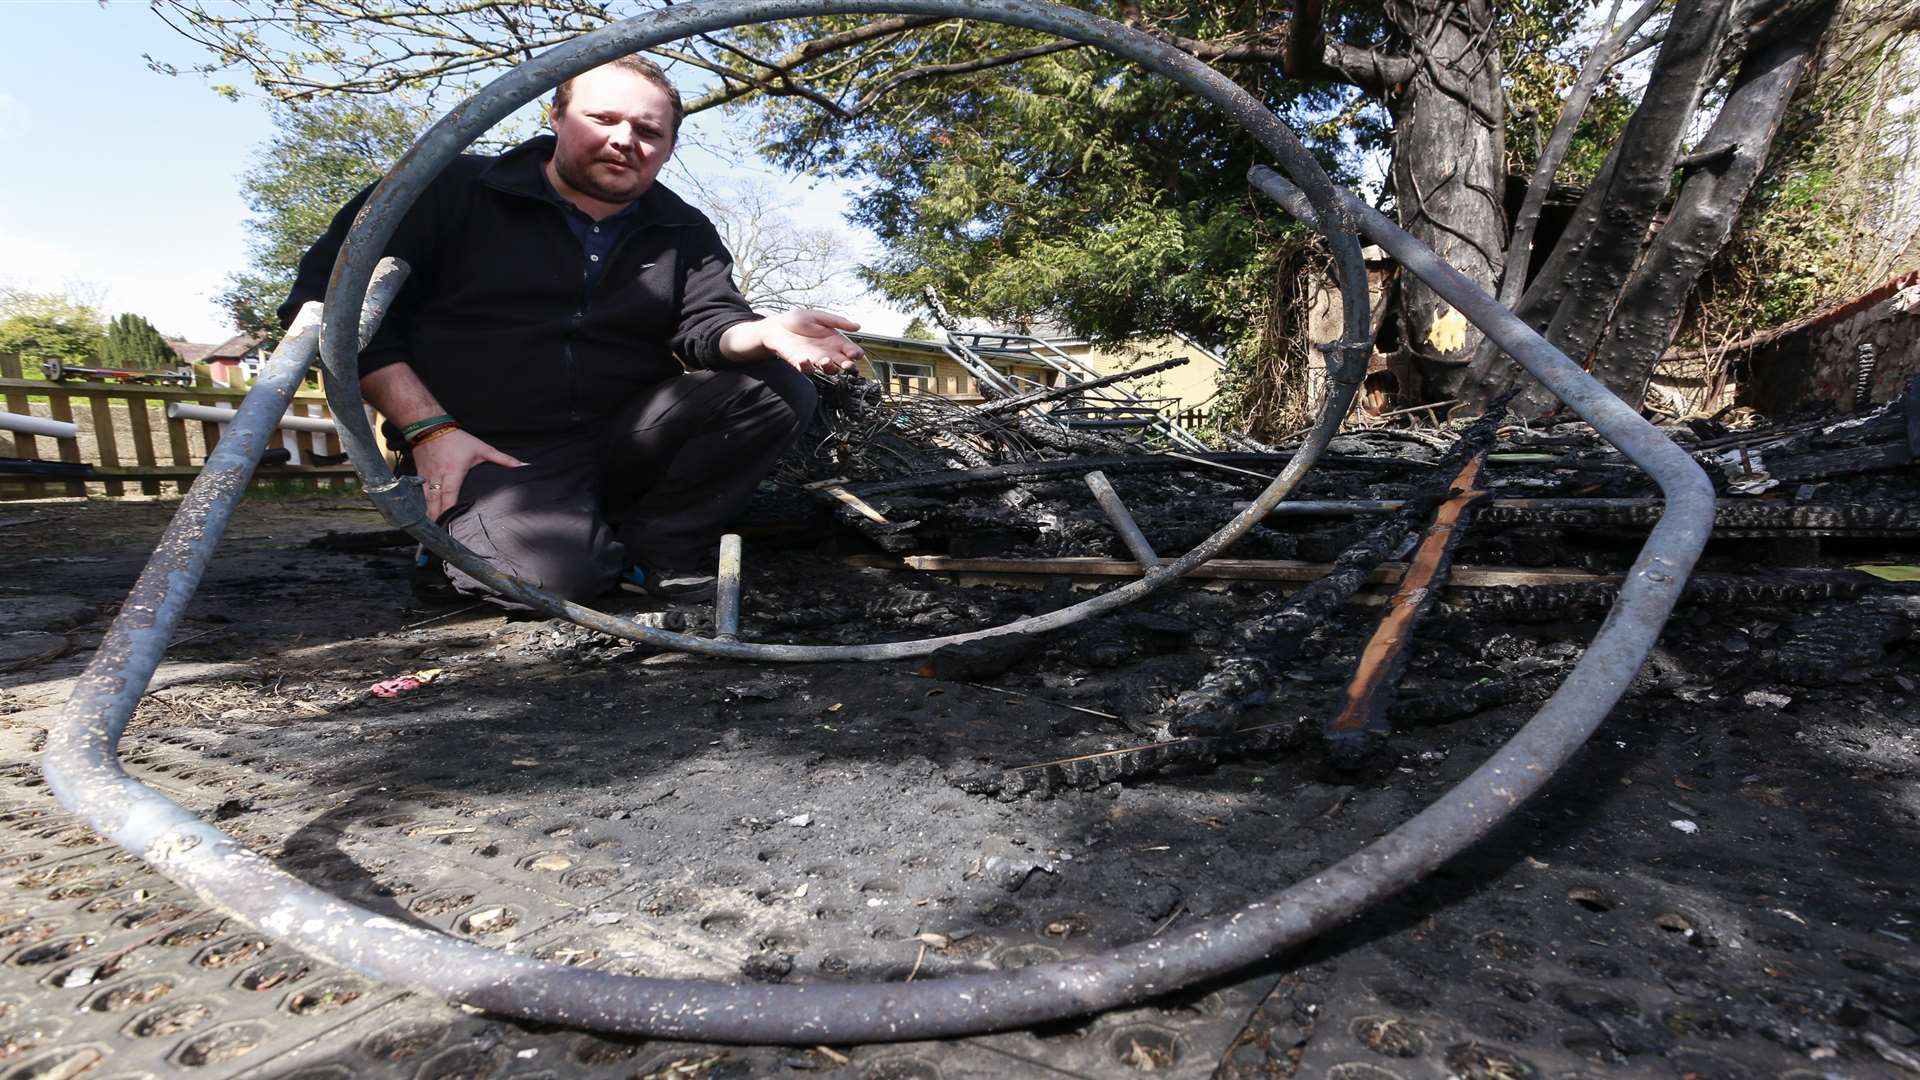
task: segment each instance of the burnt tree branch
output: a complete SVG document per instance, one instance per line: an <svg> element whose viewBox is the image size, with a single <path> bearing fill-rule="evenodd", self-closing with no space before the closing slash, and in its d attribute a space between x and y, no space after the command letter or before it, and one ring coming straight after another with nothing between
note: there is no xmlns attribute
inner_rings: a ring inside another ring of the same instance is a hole
<svg viewBox="0 0 1920 1080"><path fill-rule="evenodd" d="M1769 150L1836 6L1830 1L1810 19L1746 57L1721 109L1702 144L1716 149L1694 156L1715 167L1690 170L1665 226L1623 289L1616 310L1591 364L1594 375L1626 400L1638 402L1700 276L1730 238L1738 216L1766 164Z"/></svg>
<svg viewBox="0 0 1920 1080"><path fill-rule="evenodd" d="M1638 266L1671 183L1688 124L1735 41L1732 0L1681 0L1672 16L1640 106L1634 111L1599 180L1589 188L1543 277L1551 270L1556 278L1537 294L1528 290L1517 311L1578 363L1590 360L1612 318L1623 288ZM1540 416L1555 407L1556 398L1502 355L1473 372L1472 398L1484 398L1518 385L1526 388L1516 410L1524 416ZM1560 257L1577 244L1579 254ZM1535 303L1536 295L1553 303Z"/></svg>
<svg viewBox="0 0 1920 1080"><path fill-rule="evenodd" d="M1571 147L1576 131L1593 96L1621 49L1660 7L1662 0L1647 0L1592 49L1566 96L1561 113L1539 158L1513 225L1513 229L1506 252L1498 300L1510 310L1521 300L1539 220L1554 178ZM1618 11L1620 0L1614 0L1614 12Z"/></svg>

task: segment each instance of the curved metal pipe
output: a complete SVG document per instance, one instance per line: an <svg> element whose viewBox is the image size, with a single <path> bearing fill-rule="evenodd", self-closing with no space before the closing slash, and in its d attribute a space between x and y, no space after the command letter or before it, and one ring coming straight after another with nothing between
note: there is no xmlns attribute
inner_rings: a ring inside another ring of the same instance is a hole
<svg viewBox="0 0 1920 1080"><path fill-rule="evenodd" d="M846 1042L938 1037L1018 1026L1124 1005L1228 972L1301 942L1414 881L1476 840L1546 781L1610 710L1643 660L1706 537L1711 518L1711 487L1692 461L1511 316L1448 297L1519 360L1653 475L1669 505L1621 591L1621 599L1568 680L1534 719L1471 777L1397 830L1325 871L1230 916L1077 961L904 984L740 986L617 976L517 957L393 921L313 889L123 773L114 748L263 445L261 435L281 413L305 364L296 350L311 343L310 321L285 342L236 420L233 452L209 463L50 736L45 763L49 784L65 805L187 887L298 948L377 978L419 985L501 1013L612 1030L707 1040L784 1043ZM1027 3L915 0L872 6L792 0L765 17L838 11L899 11L980 16L982 9L1035 9ZM634 23L687 25L686 12L742 8L734 0L708 8L671 8ZM1459 285L1421 260L1415 243L1402 263ZM326 326L345 343L357 337L330 311ZM570 57L575 72L621 49ZM371 436L362 426L356 461L371 457ZM389 477L382 505L403 503ZM367 277L342 274L344 254L333 287ZM356 392L341 416L359 417ZM1350 327L1349 362L1362 346ZM1235 521L1266 513L1258 501Z"/></svg>
<svg viewBox="0 0 1920 1080"><path fill-rule="evenodd" d="M596 31L555 48L496 80L428 129L369 198L338 256L330 281L321 349L330 405L365 489L389 521L493 591L528 607L614 636L668 649L734 659L788 662L885 660L921 656L945 645L1058 630L1140 600L1220 554L1289 494L1313 466L1351 405L1371 345L1363 261L1331 182L1289 129L1244 90L1201 62L1152 37L1082 11L1023 0L709 0L671 7ZM563 80L609 60L677 38L731 26L786 18L845 13L931 14L997 22L1040 30L1108 49L1173 79L1237 120L1299 180L1322 212L1342 289L1344 338L1329 353L1330 389L1312 432L1278 478L1247 507L1190 552L1123 586L1054 612L987 629L912 641L845 646L810 646L721 641L646 626L555 597L500 572L425 518L423 501L388 470L365 419L357 378L357 350L349 347L364 275L414 200L448 163L493 124Z"/></svg>

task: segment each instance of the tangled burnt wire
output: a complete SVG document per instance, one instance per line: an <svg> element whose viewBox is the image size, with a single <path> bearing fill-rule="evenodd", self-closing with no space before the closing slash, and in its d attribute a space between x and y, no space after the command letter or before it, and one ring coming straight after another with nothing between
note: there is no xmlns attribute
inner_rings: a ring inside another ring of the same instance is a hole
<svg viewBox="0 0 1920 1080"><path fill-rule="evenodd" d="M1073 432L1026 409L991 411L933 394L889 394L881 384L855 374L814 377L820 401L814 419L775 474L779 481L802 485L832 478L862 482L1059 458L1078 453L1142 453L1146 448L1121 439Z"/></svg>

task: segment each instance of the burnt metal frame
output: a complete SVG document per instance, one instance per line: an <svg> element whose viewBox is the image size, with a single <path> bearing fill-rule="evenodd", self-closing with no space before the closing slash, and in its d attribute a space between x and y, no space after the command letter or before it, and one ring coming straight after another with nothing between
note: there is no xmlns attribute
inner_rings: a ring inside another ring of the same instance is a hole
<svg viewBox="0 0 1920 1080"><path fill-rule="evenodd" d="M1137 599L1206 560L1264 516L1314 463L1350 403L1369 347L1363 270L1347 220L1357 216L1376 234L1387 231L1334 188L1279 120L1227 79L1163 42L1083 12L1022 0L697 0L604 28L546 53L496 81L431 128L370 199L337 261L326 304L321 345L341 434L375 502L392 521L502 593L588 626L654 644L740 659L877 659L922 653L949 641L1052 628ZM892 646L779 649L666 634L547 597L486 567L425 519L420 497L385 470L363 417L355 374L355 347L390 299L397 274L377 275L375 262L395 223L438 171L487 127L559 81L622 54L726 26L785 18L852 13L928 14L1020 25L1104 47L1170 77L1227 111L1285 164L1307 190L1274 188L1329 235L1343 289L1345 338L1328 351L1333 386L1314 432L1280 477L1255 502L1188 555L1053 622L1030 620L981 633ZM64 805L186 887L297 948L372 977L417 985L499 1013L615 1031L718 1041L806 1044L935 1038L1022 1026L1129 1004L1238 969L1307 939L1409 885L1479 838L1540 787L1598 725L1636 673L1676 600L1711 526L1712 488L1690 458L1463 278L1408 239L1401 263L1429 282L1655 478L1668 503L1601 630L1561 689L1513 739L1465 781L1396 830L1312 878L1228 916L1075 961L903 984L745 986L611 975L510 955L383 917L310 887L124 773L116 745L264 449L265 439L311 362L314 308L304 310L176 516L49 737L44 766L50 788Z"/></svg>

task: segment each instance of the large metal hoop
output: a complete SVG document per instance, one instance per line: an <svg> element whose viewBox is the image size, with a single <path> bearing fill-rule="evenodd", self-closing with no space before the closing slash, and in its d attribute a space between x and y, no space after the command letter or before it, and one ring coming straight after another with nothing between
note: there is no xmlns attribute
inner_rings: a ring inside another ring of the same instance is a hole
<svg viewBox="0 0 1920 1080"><path fill-rule="evenodd" d="M298 948L377 978L416 985L504 1014L615 1031L718 1041L807 1044L933 1038L1020 1026L1125 1005L1223 974L1303 941L1417 880L1483 835L1543 784L1605 718L1656 638L1711 527L1712 488L1692 460L1510 315L1462 293L1456 304L1656 479L1667 496L1667 510L1640 554L1605 625L1555 696L1511 741L1462 783L1401 827L1329 869L1229 916L1076 961L905 984L744 986L609 975L514 956L396 922L313 889L123 772L116 744L154 670L274 424L314 355L311 324L288 337L168 531L49 737L44 769L55 796L97 828L200 895ZM1153 39L1081 12L1018 0L895 0L888 2L708 0L649 14L578 39L504 76L433 127L369 201L336 265L325 314L326 355L343 436L382 511L447 553L446 539L381 464L360 411L354 368L363 296L393 225L425 184L475 136L550 85L624 52L732 24L832 13L920 13L989 20L1043 30L1105 47L1179 80L1247 125L1307 190L1304 204L1283 186L1261 184L1329 234L1345 292L1345 330L1322 423L1288 469L1249 509L1167 571L1106 595L1114 608L1170 581L1260 519L1315 459L1351 398L1366 344L1366 308L1356 241L1342 222L1356 216L1277 119L1221 76ZM1359 214L1377 240L1394 243L1416 273L1445 279L1448 268L1375 217ZM708 642L703 653L765 659L871 659L834 650L774 656ZM590 626L609 618L565 603L556 610ZM488 581L520 599L525 590L496 574ZM678 648L681 635L627 635Z"/></svg>

